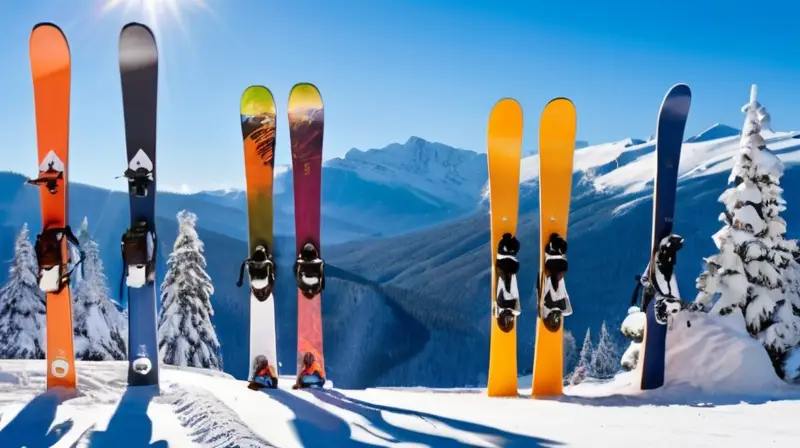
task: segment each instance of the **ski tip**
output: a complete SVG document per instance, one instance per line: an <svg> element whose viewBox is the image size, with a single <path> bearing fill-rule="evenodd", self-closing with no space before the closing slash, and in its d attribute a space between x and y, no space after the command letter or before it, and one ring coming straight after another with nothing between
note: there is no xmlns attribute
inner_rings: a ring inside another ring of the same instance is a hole
<svg viewBox="0 0 800 448"><path fill-rule="evenodd" d="M513 107L519 109L521 112L522 108L521 105L517 99L510 97L503 97L495 103L493 109L496 109L500 107Z"/></svg>
<svg viewBox="0 0 800 448"><path fill-rule="evenodd" d="M290 91L290 97L299 93L302 94L315 93L316 95L321 97L319 90L315 84L308 82L299 82L292 87Z"/></svg>
<svg viewBox="0 0 800 448"><path fill-rule="evenodd" d="M157 69L158 61L158 52L155 37L149 27L137 22L131 22L123 26L119 36L119 62L121 71L135 70L149 66L155 66Z"/></svg>
<svg viewBox="0 0 800 448"><path fill-rule="evenodd" d="M129 22L122 27L121 33L125 33L127 31L138 29L145 31L153 36L153 33L149 26L139 22Z"/></svg>
<svg viewBox="0 0 800 448"><path fill-rule="evenodd" d="M574 106L574 104L571 99L570 99L566 97L554 97L554 98L550 100L547 104L549 105L555 103L566 103L570 104Z"/></svg>
<svg viewBox="0 0 800 448"><path fill-rule="evenodd" d="M521 104L516 99L509 97L504 97L495 103L490 112L490 122L497 118L509 119L512 117L516 117L516 121L520 121L520 126L523 119L523 110Z"/></svg>
<svg viewBox="0 0 800 448"><path fill-rule="evenodd" d="M687 96L691 97L691 89L687 84L683 83L677 83L671 87L666 96Z"/></svg>
<svg viewBox="0 0 800 448"><path fill-rule="evenodd" d="M244 90L240 99L240 114L245 116L250 115L276 114L276 110L273 93L268 88L262 85L251 85Z"/></svg>
<svg viewBox="0 0 800 448"><path fill-rule="evenodd" d="M323 101L319 90L313 83L302 82L294 85L290 91L288 108L290 112L294 109L307 109L305 108L319 109L323 109Z"/></svg>
<svg viewBox="0 0 800 448"><path fill-rule="evenodd" d="M63 35L63 31L59 26L54 23L50 22L39 22L33 26L32 31L33 32L39 29L41 29L50 28L56 30Z"/></svg>
<svg viewBox="0 0 800 448"><path fill-rule="evenodd" d="M574 117L576 114L576 109L574 104L569 98L563 97L557 97L550 100L546 105L544 109L543 114L549 112L558 112L561 116L570 117Z"/></svg>
<svg viewBox="0 0 800 448"><path fill-rule="evenodd" d="M43 71L47 72L56 68L68 67L70 63L70 48L65 34L61 28L50 22L42 22L36 24L32 29L29 41L29 55L35 72Z"/></svg>
<svg viewBox="0 0 800 448"><path fill-rule="evenodd" d="M134 45L144 45L156 47L155 37L153 32L148 26L138 22L130 22L123 26L120 32L120 42L129 41Z"/></svg>

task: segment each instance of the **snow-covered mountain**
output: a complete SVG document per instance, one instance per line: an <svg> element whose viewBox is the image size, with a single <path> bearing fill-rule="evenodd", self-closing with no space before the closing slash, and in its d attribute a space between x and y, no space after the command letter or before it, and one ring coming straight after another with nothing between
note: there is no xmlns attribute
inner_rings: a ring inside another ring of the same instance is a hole
<svg viewBox="0 0 800 448"><path fill-rule="evenodd" d="M451 204L459 208L469 208L473 207L487 176L487 163L485 154L451 147L440 143L430 142L417 137L412 137L403 144L392 144L383 148L364 151L352 149L342 158L331 159L325 164L327 168L349 171L366 180L409 190L422 199L433 204Z"/></svg>
<svg viewBox="0 0 800 448"><path fill-rule="evenodd" d="M403 144L395 143L379 149L362 150L352 149L343 157L330 159L324 163L322 177L323 231L328 230L330 234L324 238L336 241L398 234L420 229L475 212L481 189L487 178L486 154L456 148L414 137ZM294 198L291 166L283 166L276 170L275 180L276 228L279 233L290 234L294 224L293 220ZM246 205L244 192L232 189L199 192L198 196L205 196L216 203L235 206L243 210Z"/></svg>
<svg viewBox="0 0 800 448"><path fill-rule="evenodd" d="M775 446L793 446L800 437L800 430L792 423L800 409L800 386L789 386L778 380L759 342L726 327L719 317L683 314L667 336L665 387L652 391L638 391L635 372L621 373L609 381L590 380L565 388L565 395L556 399L530 399L531 377L519 379L519 398L488 398L483 388L428 389L424 388L367 388L363 390L337 390L335 379L322 390L291 390L292 376L280 376L278 389L248 390L245 382L212 370L163 366L160 389L149 387L126 388L127 364L123 361L77 362L78 395L55 390L45 392L44 360L1 360L0 368L0 447L70 446L75 447L279 447L284 448L325 446L352 447L409 445L435 447L480 446L490 447L627 446L654 447L691 446L753 447L768 441ZM686 318L694 321L691 329L685 324ZM484 357L473 349L472 356Z"/></svg>

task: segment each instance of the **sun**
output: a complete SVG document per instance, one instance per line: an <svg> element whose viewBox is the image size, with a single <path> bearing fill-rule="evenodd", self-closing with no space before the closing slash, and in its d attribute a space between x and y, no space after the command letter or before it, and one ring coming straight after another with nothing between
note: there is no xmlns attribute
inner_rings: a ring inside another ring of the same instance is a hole
<svg viewBox="0 0 800 448"><path fill-rule="evenodd" d="M174 19L181 30L185 32L183 20L183 15L187 9L194 8L202 9L210 12L210 8L206 0L105 0L102 9L102 13L107 13L117 9L122 8L124 13L137 12L143 15L156 31L160 27L163 20L170 19Z"/></svg>

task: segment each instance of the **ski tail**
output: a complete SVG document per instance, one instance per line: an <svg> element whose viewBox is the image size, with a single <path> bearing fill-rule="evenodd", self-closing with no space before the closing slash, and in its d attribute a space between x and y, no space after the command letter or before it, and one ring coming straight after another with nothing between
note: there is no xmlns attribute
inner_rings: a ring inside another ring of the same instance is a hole
<svg viewBox="0 0 800 448"><path fill-rule="evenodd" d="M577 129L577 114L573 103L567 98L556 98L549 102L542 113L539 129L539 157L540 169L539 173L540 217L540 251L539 298L540 310L544 300L545 264L545 248L552 234L557 234L567 241L567 233L571 194L575 141ZM534 355L532 393L532 397L559 395L563 392L563 321L558 323L558 327L554 332L547 324L540 313L537 319L536 337Z"/></svg>
<svg viewBox="0 0 800 448"><path fill-rule="evenodd" d="M42 215L42 231L68 227L68 160L71 76L71 59L69 46L66 37L59 27L50 23L39 23L31 31L29 46L29 54L33 80L39 171L38 179L30 183L40 186L40 199ZM62 278L67 281L59 291L46 293L47 388L60 387L75 388L78 382L75 368L71 290L68 276ZM69 264L68 238L61 238L61 276Z"/></svg>
<svg viewBox="0 0 800 448"><path fill-rule="evenodd" d="M274 206L273 202L274 164L276 133L276 106L272 92L267 87L260 85L251 85L244 90L240 99L239 112L243 143L247 200L248 232L248 247L249 253L240 267L240 274L237 286L243 286L248 259L252 257L259 245L263 245L269 251L274 251ZM277 372L278 364L276 337L275 306L273 298L260 301L249 287L249 363L254 362L257 357L264 356Z"/></svg>
<svg viewBox="0 0 800 448"><path fill-rule="evenodd" d="M303 246L307 243L314 244L319 257L323 259L320 240L321 186L322 158L324 129L324 106L320 91L311 83L297 83L290 91L288 103L288 112L293 170L295 213L296 257L300 255ZM322 296L321 292L310 298L305 297L298 284L297 301L298 305L297 366L299 371L303 355L308 352L313 353L325 373L322 324L321 302Z"/></svg>
<svg viewBox="0 0 800 448"><path fill-rule="evenodd" d="M517 355L516 324L508 331L503 331L495 317L495 303L498 292L499 275L496 262L500 242L504 233L516 235L518 218L519 186L519 179L523 132L523 111L521 106L515 99L505 98L498 101L490 112L487 131L487 156L488 162L491 229L491 325L489 363L487 394L491 396L518 396L517 371Z"/></svg>
<svg viewBox="0 0 800 448"><path fill-rule="evenodd" d="M656 155L657 163L654 183L653 228L649 266L647 273L651 286L654 282L655 258L661 239L672 233L680 157L686 123L691 103L691 91L686 84L677 84L670 89L663 100L657 121L656 144ZM646 390L659 388L664 384L665 361L665 345L667 328L656 320L655 307L655 300L646 296L643 300L643 309L646 313L644 337L640 354L641 374L641 389Z"/></svg>

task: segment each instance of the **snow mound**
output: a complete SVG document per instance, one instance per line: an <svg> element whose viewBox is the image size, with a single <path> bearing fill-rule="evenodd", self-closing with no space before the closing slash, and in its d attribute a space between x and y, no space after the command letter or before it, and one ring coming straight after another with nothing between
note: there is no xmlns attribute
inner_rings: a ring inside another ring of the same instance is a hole
<svg viewBox="0 0 800 448"><path fill-rule="evenodd" d="M676 388L689 387L706 393L721 394L763 394L770 391L781 391L786 389L788 385L777 377L767 354L761 343L744 331L742 313L736 312L726 317L703 313L680 312L673 319L667 337L665 387Z"/></svg>
<svg viewBox="0 0 800 448"><path fill-rule="evenodd" d="M644 328L646 323L646 314L640 310L640 308L636 306L629 307L628 313L621 326L622 333L628 338L635 339L643 337Z"/></svg>

